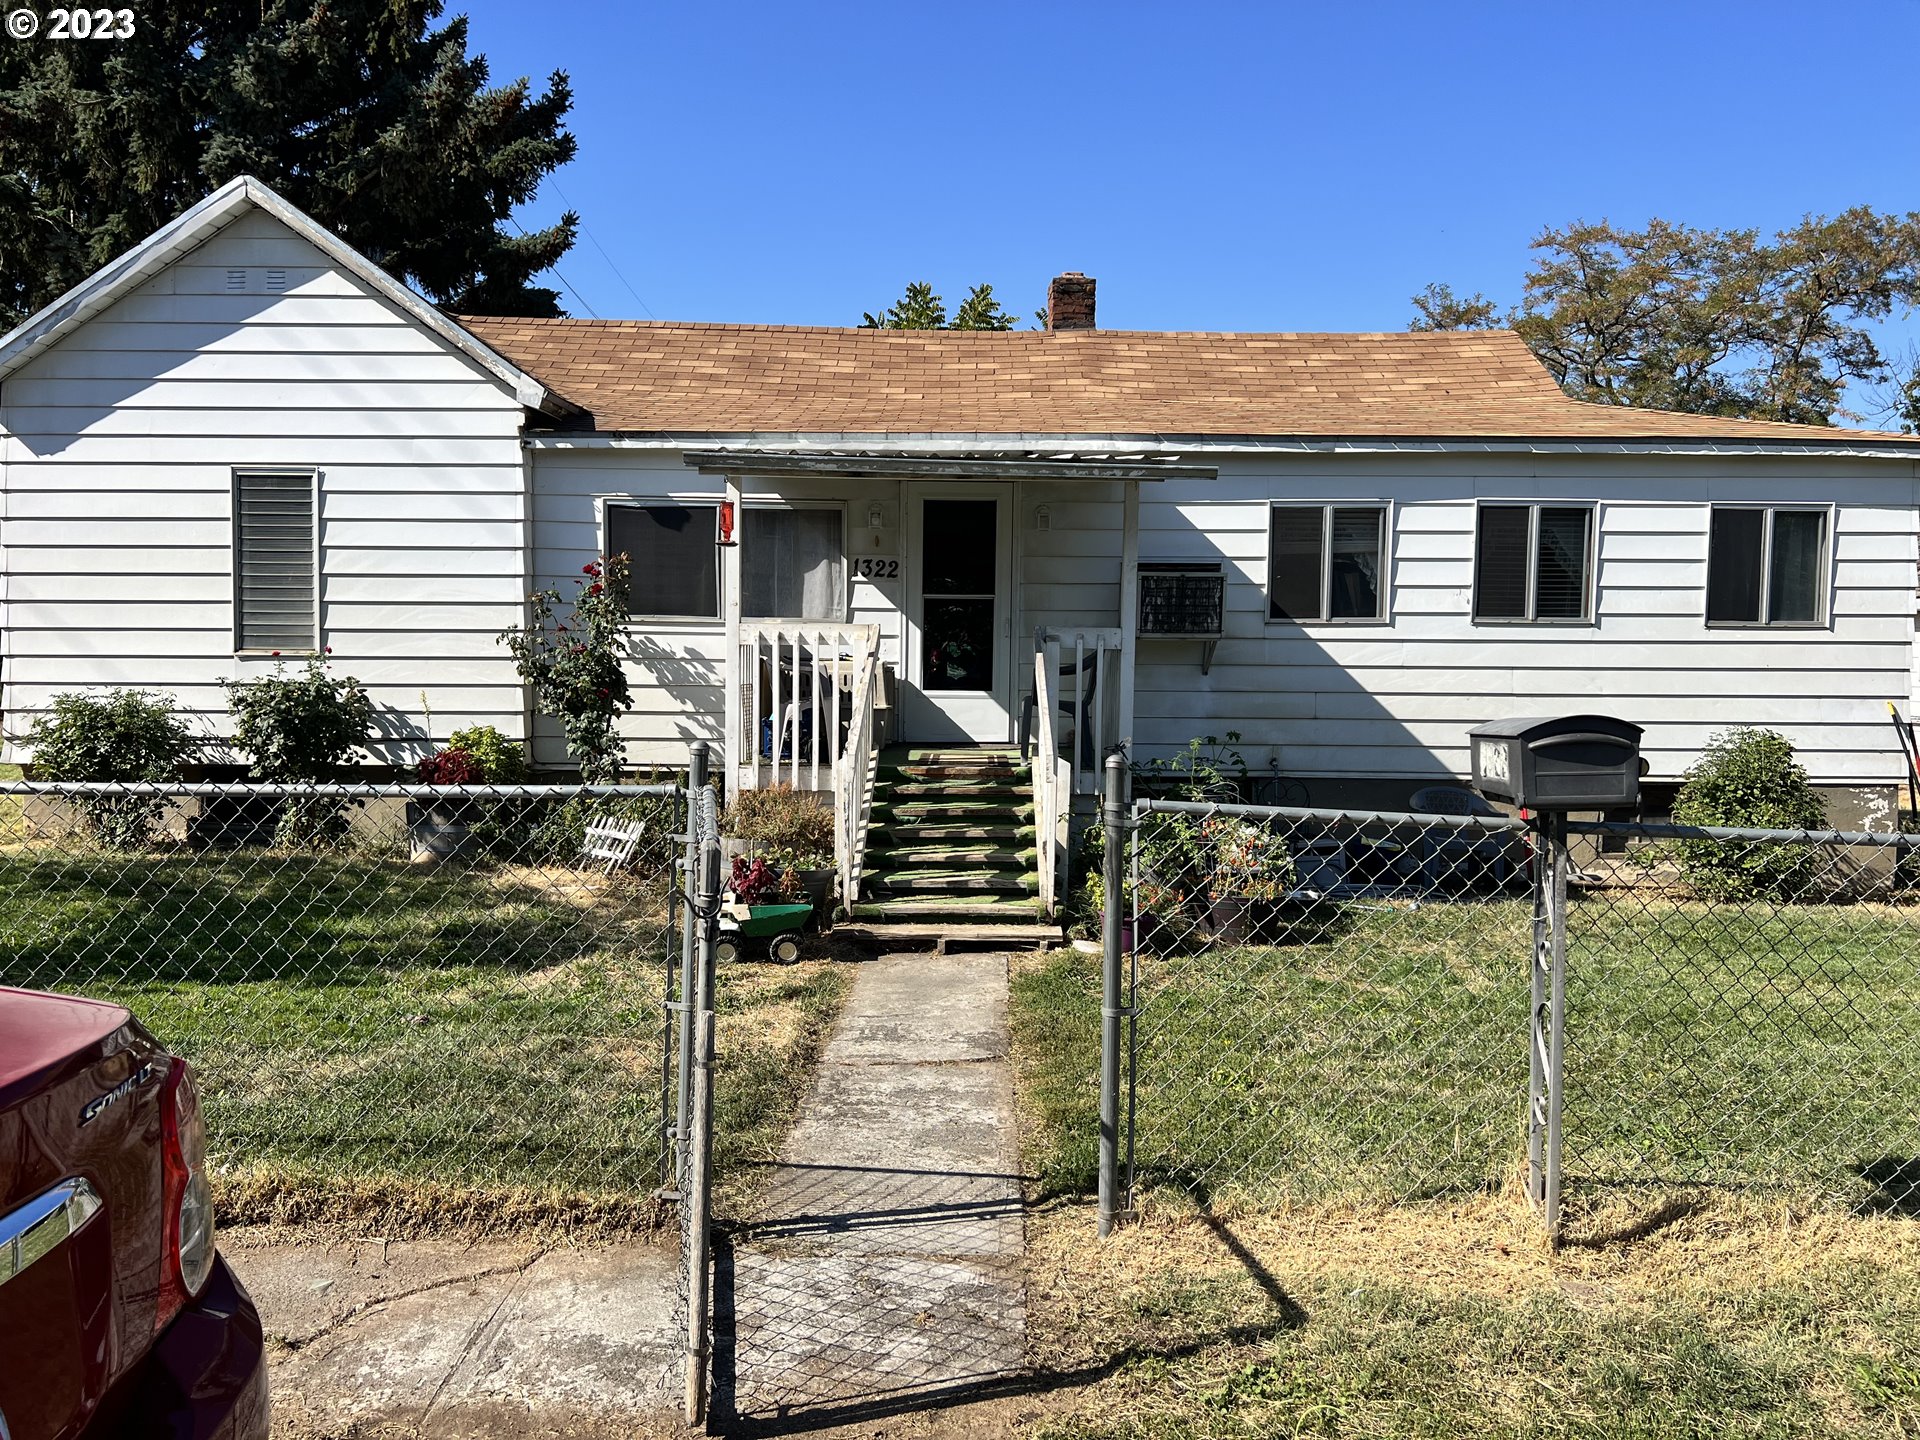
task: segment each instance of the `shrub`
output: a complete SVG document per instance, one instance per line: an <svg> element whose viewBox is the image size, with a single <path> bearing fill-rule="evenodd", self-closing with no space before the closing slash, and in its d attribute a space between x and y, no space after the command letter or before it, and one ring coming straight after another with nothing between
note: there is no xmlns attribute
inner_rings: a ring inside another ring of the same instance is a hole
<svg viewBox="0 0 1920 1440"><path fill-rule="evenodd" d="M617 784L622 769L623 746L614 728L618 715L632 708L631 693L622 662L629 651L627 603L628 557L619 555L583 566L568 625L559 621L560 594L550 589L532 594L528 622L500 634L542 712L561 721L569 751L588 784Z"/></svg>
<svg viewBox="0 0 1920 1440"><path fill-rule="evenodd" d="M453 732L446 749L464 754L474 766L482 783L511 784L523 782L527 773L526 761L521 746L490 725L479 725Z"/></svg>
<svg viewBox="0 0 1920 1440"><path fill-rule="evenodd" d="M789 785L782 784L759 789L741 791L722 819L722 833L753 842L771 864L802 869L821 869L834 864L834 814L810 792L797 791Z"/></svg>
<svg viewBox="0 0 1920 1440"><path fill-rule="evenodd" d="M276 664L272 674L253 681L224 681L235 725L234 742L252 756L249 774L260 780L287 782L330 780L371 743L374 712L368 693L354 677L333 678L321 656L311 656L299 673L288 675L283 662ZM285 845L336 841L344 836L347 825L344 802L331 796L283 800L277 807L274 842Z"/></svg>
<svg viewBox="0 0 1920 1440"><path fill-rule="evenodd" d="M1742 727L1716 734L1681 785L1671 816L1677 824L1765 829L1816 830L1826 826L1825 807L1784 736L1769 730ZM1749 843L1698 839L1676 842L1675 849L1683 876L1696 891L1710 899L1795 898L1810 888L1815 875L1815 858L1809 846L1786 843Z"/></svg>
<svg viewBox="0 0 1920 1440"><path fill-rule="evenodd" d="M121 689L100 693L64 692L53 697L50 713L39 717L25 738L32 747L35 778L57 781L163 782L179 778L182 767L201 756L203 742L162 696L141 690ZM77 805L89 831L104 843L121 848L137 848L147 842L166 803L157 797L87 796Z"/></svg>
<svg viewBox="0 0 1920 1440"><path fill-rule="evenodd" d="M479 764L465 751L451 747L440 750L418 762L417 775L421 783L432 785L469 785L481 783L484 778Z"/></svg>

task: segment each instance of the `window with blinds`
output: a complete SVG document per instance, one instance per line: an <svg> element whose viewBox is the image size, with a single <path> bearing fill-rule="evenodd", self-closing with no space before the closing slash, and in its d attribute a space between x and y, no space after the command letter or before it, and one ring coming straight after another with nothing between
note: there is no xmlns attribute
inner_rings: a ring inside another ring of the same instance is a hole
<svg viewBox="0 0 1920 1440"><path fill-rule="evenodd" d="M1387 508L1375 505L1361 506L1281 504L1271 508L1268 591L1270 619L1312 622L1331 620L1383 620L1385 587L1383 574Z"/></svg>
<svg viewBox="0 0 1920 1440"><path fill-rule="evenodd" d="M1823 510L1716 506L1711 509L1706 617L1709 625L1816 625L1824 623L1827 564L1827 513Z"/></svg>
<svg viewBox="0 0 1920 1440"><path fill-rule="evenodd" d="M234 482L235 649L240 652L304 652L318 649L317 478L313 471L239 471Z"/></svg>
<svg viewBox="0 0 1920 1440"><path fill-rule="evenodd" d="M1490 504L1479 507L1475 550L1473 616L1476 621L1575 622L1591 619L1593 528L1594 507L1526 504Z"/></svg>
<svg viewBox="0 0 1920 1440"><path fill-rule="evenodd" d="M628 614L646 617L719 618L717 505L610 502L605 506L606 555L627 555L629 566Z"/></svg>

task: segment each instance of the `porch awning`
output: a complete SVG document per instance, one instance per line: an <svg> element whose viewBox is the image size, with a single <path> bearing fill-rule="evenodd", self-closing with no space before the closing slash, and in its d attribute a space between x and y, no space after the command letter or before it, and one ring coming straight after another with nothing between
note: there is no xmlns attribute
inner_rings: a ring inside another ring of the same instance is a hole
<svg viewBox="0 0 1920 1440"><path fill-rule="evenodd" d="M1216 478L1217 466L1183 463L1179 456L1097 453L1083 455L1057 452L936 454L923 451L892 453L880 451L779 451L744 448L686 451L683 462L705 474L786 474L820 478L895 476L974 479L1150 481Z"/></svg>

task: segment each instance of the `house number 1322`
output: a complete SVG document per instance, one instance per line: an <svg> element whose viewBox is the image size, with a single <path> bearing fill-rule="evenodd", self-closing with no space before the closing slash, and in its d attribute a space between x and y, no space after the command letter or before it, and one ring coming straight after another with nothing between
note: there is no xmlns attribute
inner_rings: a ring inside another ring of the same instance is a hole
<svg viewBox="0 0 1920 1440"><path fill-rule="evenodd" d="M900 563L899 559L867 558L858 558L856 562L856 574L864 578L876 580L899 579Z"/></svg>

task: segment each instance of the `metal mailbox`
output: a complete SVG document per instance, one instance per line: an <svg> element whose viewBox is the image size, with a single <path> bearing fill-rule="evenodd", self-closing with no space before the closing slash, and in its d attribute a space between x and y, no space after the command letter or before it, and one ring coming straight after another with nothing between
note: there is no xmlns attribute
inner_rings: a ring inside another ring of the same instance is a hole
<svg viewBox="0 0 1920 1440"><path fill-rule="evenodd" d="M1532 810L1602 809L1636 804L1641 771L1640 748L1641 727L1607 716L1577 715L1557 718L1521 718L1492 722L1470 731L1472 783L1481 794Z"/></svg>

